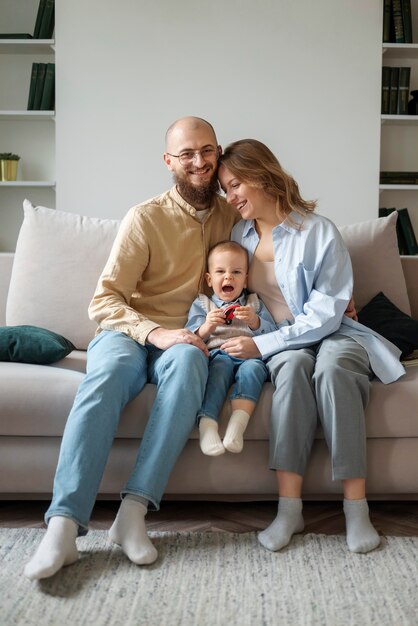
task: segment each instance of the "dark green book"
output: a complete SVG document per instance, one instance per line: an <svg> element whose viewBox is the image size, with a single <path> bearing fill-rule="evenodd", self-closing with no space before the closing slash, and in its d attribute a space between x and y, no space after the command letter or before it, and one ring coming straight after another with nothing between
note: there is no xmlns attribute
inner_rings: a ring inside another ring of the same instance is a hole
<svg viewBox="0 0 418 626"><path fill-rule="evenodd" d="M40 109L49 111L53 110L55 98L54 99L55 77L55 63L48 63L47 65L45 78Z"/></svg>
<svg viewBox="0 0 418 626"><path fill-rule="evenodd" d="M33 36L27 33L0 33L0 39L31 39Z"/></svg>
<svg viewBox="0 0 418 626"><path fill-rule="evenodd" d="M398 95L399 87L399 73L400 67L392 67L391 70L390 93L389 94L389 114L396 114L397 112Z"/></svg>
<svg viewBox="0 0 418 626"><path fill-rule="evenodd" d="M27 110L34 110L35 93L38 70L38 63L32 63L32 67L30 80L30 84L28 100Z"/></svg>
<svg viewBox="0 0 418 626"><path fill-rule="evenodd" d="M42 97L46 73L46 69L47 63L38 63L38 70L36 82L35 91L33 110L40 110L40 108Z"/></svg>
<svg viewBox="0 0 418 626"><path fill-rule="evenodd" d="M380 171L380 183L383 184L418 185L418 172L408 171Z"/></svg>
<svg viewBox="0 0 418 626"><path fill-rule="evenodd" d="M389 114L390 91L391 71L392 68L388 66L382 66L382 88L381 111L382 114Z"/></svg>
<svg viewBox="0 0 418 626"><path fill-rule="evenodd" d="M408 106L409 94L411 67L401 67L399 73L399 84L398 95L397 110L397 114L404 115L408 115Z"/></svg>
<svg viewBox="0 0 418 626"><path fill-rule="evenodd" d="M383 42L391 42L390 21L391 23L391 11L392 5L391 0L384 0L383 7Z"/></svg>
<svg viewBox="0 0 418 626"><path fill-rule="evenodd" d="M413 43L412 26L411 3L411 0L401 0L402 12L403 25L404 31L405 43Z"/></svg>
<svg viewBox="0 0 418 626"><path fill-rule="evenodd" d="M40 0L39 2L37 15L34 29L34 33L33 37L35 38L39 38L39 35L42 19L44 8L45 8L46 0Z"/></svg>
<svg viewBox="0 0 418 626"><path fill-rule="evenodd" d="M393 16L395 36L395 43L405 43L405 37L403 24L402 9L402 5L401 0L392 0Z"/></svg>
<svg viewBox="0 0 418 626"><path fill-rule="evenodd" d="M400 220L399 215L399 213L396 224L397 239L398 243L399 254L403 255L406 254L406 243L404 238L403 231ZM386 216L390 215L392 212L396 211L396 208L392 207L394 208L389 208L385 209L386 213Z"/></svg>
<svg viewBox="0 0 418 626"><path fill-rule="evenodd" d="M53 35L54 29L54 16L55 0L46 0L45 8L42 15L42 19L39 34L39 39L51 39Z"/></svg>
<svg viewBox="0 0 418 626"><path fill-rule="evenodd" d="M407 208L403 208L398 210L398 220L400 221L405 242L406 246L406 254L411 255L418 254L418 245L413 228Z"/></svg>

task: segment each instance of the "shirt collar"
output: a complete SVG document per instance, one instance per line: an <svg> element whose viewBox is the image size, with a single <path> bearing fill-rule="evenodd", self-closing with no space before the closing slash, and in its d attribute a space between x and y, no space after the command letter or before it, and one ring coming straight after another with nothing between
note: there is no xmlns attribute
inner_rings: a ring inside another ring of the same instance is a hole
<svg viewBox="0 0 418 626"><path fill-rule="evenodd" d="M188 213L194 217L196 217L197 210L191 205L186 201L184 199L178 191L175 184L170 190L170 194L175 202L184 210ZM218 202L218 196L216 196L212 204L208 209L207 217L212 213Z"/></svg>
<svg viewBox="0 0 418 626"><path fill-rule="evenodd" d="M244 227L243 232L243 237L251 236L251 235L255 234L258 236L255 226L255 220L247 220ZM299 232L299 228L296 228L290 224L287 220L286 220L274 227L273 232L277 229L283 229L291 234L295 234ZM289 214L290 219L299 227L301 227L306 217L294 211Z"/></svg>

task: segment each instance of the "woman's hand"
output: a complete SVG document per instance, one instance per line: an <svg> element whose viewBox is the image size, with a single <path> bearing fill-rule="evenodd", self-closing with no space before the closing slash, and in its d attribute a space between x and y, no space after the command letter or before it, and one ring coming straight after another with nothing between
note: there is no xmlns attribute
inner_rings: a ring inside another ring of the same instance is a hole
<svg viewBox="0 0 418 626"><path fill-rule="evenodd" d="M358 318L356 309L354 299L352 296L346 308L345 315L347 316L355 321L358 321Z"/></svg>
<svg viewBox="0 0 418 626"><path fill-rule="evenodd" d="M242 336L238 337L232 338L226 341L219 348L224 351L231 356L236 358L245 359L261 357L261 354L257 346L251 337Z"/></svg>

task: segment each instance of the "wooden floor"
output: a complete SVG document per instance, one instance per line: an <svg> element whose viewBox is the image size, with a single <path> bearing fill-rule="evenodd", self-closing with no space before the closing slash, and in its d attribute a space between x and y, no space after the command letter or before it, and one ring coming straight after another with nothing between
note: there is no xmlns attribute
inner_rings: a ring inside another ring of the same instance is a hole
<svg viewBox="0 0 418 626"><path fill-rule="evenodd" d="M263 529L274 519L277 508L277 502L249 502L245 503L164 501L159 512L149 512L147 516L148 529L154 531L182 531L203 532L208 531L241 532L257 531ZM418 536L418 501L374 502L369 502L371 519L379 533L386 536ZM303 511L305 522L305 533L341 534L345 531L344 517L341 502L305 502ZM7 528L32 527L44 527L43 516L48 504L44 501L0 501L0 527ZM117 501L99 501L94 509L90 526L96 529L108 529L113 521L119 505Z"/></svg>

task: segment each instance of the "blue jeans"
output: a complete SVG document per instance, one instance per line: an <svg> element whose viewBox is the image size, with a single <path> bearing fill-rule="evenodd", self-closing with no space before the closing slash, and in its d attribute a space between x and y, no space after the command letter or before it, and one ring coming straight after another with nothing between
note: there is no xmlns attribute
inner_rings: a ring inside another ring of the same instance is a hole
<svg viewBox="0 0 418 626"><path fill-rule="evenodd" d="M198 421L203 416L211 418L217 421L230 386L234 383L231 394L229 399L246 399L257 403L264 384L268 376L268 369L261 359L240 359L231 356L219 349L211 350L209 361L209 370L206 390L202 406L197 417Z"/></svg>
<svg viewBox="0 0 418 626"><path fill-rule="evenodd" d="M134 469L122 494L130 493L145 497L157 510L170 474L195 424L196 415L202 403L207 377L207 358L198 348L184 344L177 344L164 351L151 346L142 346L123 333L112 331L102 331L90 344L88 350L87 373L79 388L65 428L55 477L52 502L45 516L46 523L52 516L60 515L71 518L79 525L81 534L86 530L122 411L126 404L140 393L147 381L157 385L157 393L139 449Z"/></svg>

